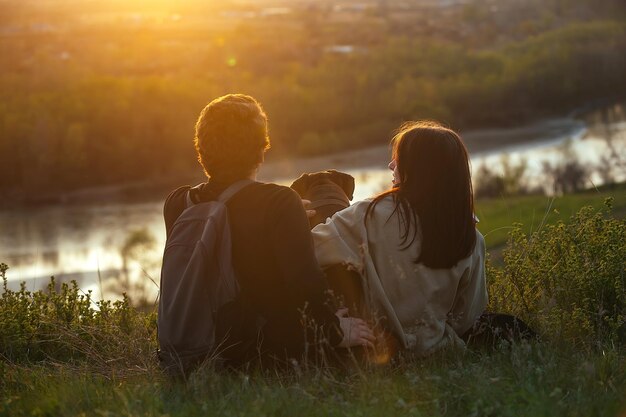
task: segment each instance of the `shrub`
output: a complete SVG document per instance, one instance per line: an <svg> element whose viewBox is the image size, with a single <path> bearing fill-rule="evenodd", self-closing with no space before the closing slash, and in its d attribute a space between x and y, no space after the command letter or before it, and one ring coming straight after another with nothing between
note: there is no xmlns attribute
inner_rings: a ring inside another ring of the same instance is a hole
<svg viewBox="0 0 626 417"><path fill-rule="evenodd" d="M609 218L612 199L606 199L607 212L595 211L590 207L584 207L566 223L562 222L544 227L528 236L522 230L520 225L516 225L503 252L504 266L498 269L488 264L488 278L491 309L517 315L536 328L547 337L588 344L595 343L600 344L623 341L626 315L626 221Z"/></svg>
<svg viewBox="0 0 626 417"><path fill-rule="evenodd" d="M8 290L6 273L8 269L7 264L0 264L0 276L4 283L4 292L0 298L0 357L11 362L29 362L52 361L75 363L85 362L104 372L114 369L136 369L149 367L154 362L156 322L155 313L143 315L131 307L129 300L126 296L120 301L92 301L90 293L81 294L75 281L70 285L63 283L57 291L53 277L46 291L28 292L23 284L19 291Z"/></svg>
<svg viewBox="0 0 626 417"><path fill-rule="evenodd" d="M475 174L474 189L474 193L477 198L492 198L504 196L526 195L537 194L544 194L544 189L539 186L531 186L528 182L528 178L525 176L528 166L527 160L522 159L517 163L512 162L507 155L503 155L500 160L500 167L497 169L489 168L484 161Z"/></svg>

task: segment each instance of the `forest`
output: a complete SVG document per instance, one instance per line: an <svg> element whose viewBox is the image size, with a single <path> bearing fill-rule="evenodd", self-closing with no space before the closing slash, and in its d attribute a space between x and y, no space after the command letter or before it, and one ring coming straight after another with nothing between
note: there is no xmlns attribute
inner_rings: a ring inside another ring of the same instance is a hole
<svg viewBox="0 0 626 417"><path fill-rule="evenodd" d="M404 120L433 118L462 131L470 128L520 125L540 118L562 115L598 99L620 99L626 95L626 6L611 0L597 6L590 1L549 0L470 2L449 8L426 7L417 2L378 2L364 8L339 8L331 3L294 2L288 12L268 13L257 2L245 7L224 2L220 8L203 8L184 1L181 11L164 8L159 11L131 13L123 3L111 2L120 10L106 10L94 1L88 11L73 0L58 2L0 2L0 185L0 201L20 200L24 193L56 193L86 187L187 177L198 170L192 148L193 124L203 106L218 95L239 91L257 97L270 117L271 158L315 155L388 142L394 127Z"/></svg>

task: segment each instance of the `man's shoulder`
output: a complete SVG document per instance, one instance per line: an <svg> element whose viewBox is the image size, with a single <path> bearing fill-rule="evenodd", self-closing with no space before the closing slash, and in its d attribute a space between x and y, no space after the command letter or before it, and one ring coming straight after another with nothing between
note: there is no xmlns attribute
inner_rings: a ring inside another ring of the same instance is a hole
<svg viewBox="0 0 626 417"><path fill-rule="evenodd" d="M290 188L279 184L268 182L254 182L249 188L260 192L273 193L292 191Z"/></svg>
<svg viewBox="0 0 626 417"><path fill-rule="evenodd" d="M166 228L166 232L168 233L175 221L183 211L186 205L186 195L191 186L185 185L173 190L167 197L164 204L163 212Z"/></svg>
<svg viewBox="0 0 626 417"><path fill-rule="evenodd" d="M165 200L164 207L164 213L166 213L174 208L178 208L178 206L184 206L187 192L191 189L191 185L184 185L177 188L168 194Z"/></svg>
<svg viewBox="0 0 626 417"><path fill-rule="evenodd" d="M184 185L175 189L169 193L165 200L165 202L166 206L169 202L185 198L185 196L186 192L190 190L192 186L188 185Z"/></svg>
<svg viewBox="0 0 626 417"><path fill-rule="evenodd" d="M262 204L264 203L270 206L275 207L286 205L292 205L296 202L301 205L299 195L292 189L286 186L273 183L256 182L242 191L241 199L249 199Z"/></svg>
<svg viewBox="0 0 626 417"><path fill-rule="evenodd" d="M277 222L286 223L290 223L295 216L301 216L305 217L304 210L301 200L297 193L288 187L278 184L257 182L246 187L239 193L232 198L227 204L229 210L230 218L233 224L245 225L255 228L260 226L264 228L268 227L272 228Z"/></svg>
<svg viewBox="0 0 626 417"><path fill-rule="evenodd" d="M280 184L272 183L257 182L252 186L254 186L253 190L256 190L257 192L288 197L298 196L294 190L289 187Z"/></svg>
<svg viewBox="0 0 626 417"><path fill-rule="evenodd" d="M296 192L290 188L286 186L273 183L255 182L244 188L231 199L231 203L227 204L238 206L242 203L248 206L262 205L266 206L277 207L287 205L294 205L297 201L299 205L300 198ZM194 187L186 185L177 188L170 193L167 197L164 206L164 211L165 217L176 217L183 211L186 204L186 196L188 191L193 188L198 190L197 196L192 196L192 200L207 201L216 198L219 194L211 191L206 183Z"/></svg>

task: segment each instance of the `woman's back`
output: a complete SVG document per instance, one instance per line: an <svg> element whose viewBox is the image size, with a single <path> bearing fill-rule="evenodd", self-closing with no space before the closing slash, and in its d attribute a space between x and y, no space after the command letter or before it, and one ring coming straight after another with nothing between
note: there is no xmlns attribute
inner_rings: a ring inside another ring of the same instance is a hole
<svg viewBox="0 0 626 417"><path fill-rule="evenodd" d="M468 330L483 311L487 302L484 272L484 240L481 234L476 230L476 244L471 254L450 268L433 269L414 262L421 249L422 242L419 221L410 227L418 227L416 238L408 246L403 243L403 234L406 229L403 217L399 215L393 195L389 194L378 201L365 222L365 217L372 200L361 201L334 215L328 222L313 229L313 234L317 258L323 268L338 264L347 264L361 273L366 305L371 312L385 318L388 327L406 348L425 354L450 344L462 344L458 336Z"/></svg>

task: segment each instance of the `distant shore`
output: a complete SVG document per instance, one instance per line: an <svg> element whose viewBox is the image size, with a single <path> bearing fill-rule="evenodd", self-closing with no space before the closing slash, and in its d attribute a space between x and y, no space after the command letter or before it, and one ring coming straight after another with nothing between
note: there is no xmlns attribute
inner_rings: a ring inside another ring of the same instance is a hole
<svg viewBox="0 0 626 417"><path fill-rule="evenodd" d="M548 141L557 140L564 136L573 135L585 127L585 122L569 117L564 118L550 119L537 122L523 127L507 128L478 129L460 133L471 155L474 156L501 151L511 147L532 146ZM268 160L261 168L258 179L265 181L273 181L288 178L296 178L304 172L313 172L332 168L345 170L367 168L385 168L389 162L391 153L390 144L372 147L316 157L285 159L277 161Z"/></svg>
<svg viewBox="0 0 626 417"><path fill-rule="evenodd" d="M0 209L15 206L28 206L33 207L55 205L104 203L109 201L124 202L132 202L162 200L172 188L182 184L194 184L206 180L199 168L196 175L154 179L123 184L106 186L97 186L59 193L46 193L41 191L20 195L6 196L4 202L0 204ZM580 119L582 112L572 112L568 117L541 120L525 126L510 128L488 128L464 131L460 132L469 150L471 156L502 151L511 147L532 146L574 134L585 127L585 122ZM386 167L390 157L390 145L380 145L372 147L313 157L274 157L270 151L265 162L261 167L258 177L260 181L270 181L287 182L306 172L312 172L329 169L349 170Z"/></svg>

